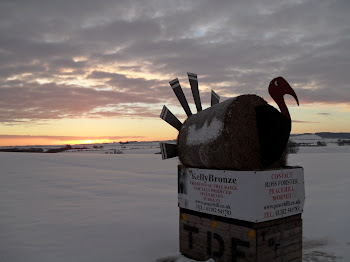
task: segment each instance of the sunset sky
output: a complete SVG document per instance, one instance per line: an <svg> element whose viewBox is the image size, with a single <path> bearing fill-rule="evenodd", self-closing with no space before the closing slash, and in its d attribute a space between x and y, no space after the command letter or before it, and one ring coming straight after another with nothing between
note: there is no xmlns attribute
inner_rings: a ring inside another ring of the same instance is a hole
<svg viewBox="0 0 350 262"><path fill-rule="evenodd" d="M154 1L30 0L1 0L0 8L0 146L102 142L134 140L141 141L175 139L178 132L158 117L164 104L183 121L185 116L168 82L178 77L194 113L195 109L187 77L187 71L198 74L201 97L205 108L209 106L211 89L221 96L222 100L242 94L258 94L275 106L269 97L267 89L269 83L274 77L283 76L296 91L300 102L299 108L293 99L286 99L293 121L292 133L319 132L350 132L350 1L325 0L209 1L200 0L188 1L164 0Z"/></svg>

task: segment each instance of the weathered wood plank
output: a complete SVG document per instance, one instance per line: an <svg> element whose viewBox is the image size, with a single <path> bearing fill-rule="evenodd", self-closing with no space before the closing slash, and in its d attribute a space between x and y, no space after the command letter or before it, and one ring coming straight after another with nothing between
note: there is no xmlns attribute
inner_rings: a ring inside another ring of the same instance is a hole
<svg viewBox="0 0 350 262"><path fill-rule="evenodd" d="M262 236L258 236L258 240L257 245L259 246L264 245L273 239L275 242L280 240L281 238L286 239L293 238L294 236L298 236L302 234L302 227L297 227L287 230L280 229L282 230L281 231L273 233L274 234L267 234Z"/></svg>
<svg viewBox="0 0 350 262"><path fill-rule="evenodd" d="M180 209L180 252L189 257L196 260L207 260L210 258L214 258L216 262L230 262L234 261L243 262L263 262L298 261L302 254L302 222L296 218L282 219L284 223L265 223L267 222L249 224L243 223L233 224L231 220L221 220L217 217L204 215L205 214L186 212L186 210Z"/></svg>
<svg viewBox="0 0 350 262"><path fill-rule="evenodd" d="M296 258L300 256L301 255L302 247L302 242L298 242L291 245L285 246L277 246L277 248L268 252L264 253L258 253L258 256L259 260L257 261L266 261L281 260L283 257L283 261L284 261Z"/></svg>
<svg viewBox="0 0 350 262"><path fill-rule="evenodd" d="M301 214L297 214L297 215L290 216L273 220L263 222L259 223L256 223L252 225L252 228L256 228L256 229L260 228L271 227L276 225L290 223L288 222L295 221L300 221L301 219Z"/></svg>

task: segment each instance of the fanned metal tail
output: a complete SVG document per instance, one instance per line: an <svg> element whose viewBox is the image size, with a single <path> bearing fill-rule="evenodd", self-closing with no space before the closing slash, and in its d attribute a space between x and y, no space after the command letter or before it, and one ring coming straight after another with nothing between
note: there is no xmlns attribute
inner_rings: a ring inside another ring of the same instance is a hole
<svg viewBox="0 0 350 262"><path fill-rule="evenodd" d="M198 87L198 83L197 74L187 72L191 88L195 103L197 110L197 112L202 111L202 108L200 96Z"/></svg>
<svg viewBox="0 0 350 262"><path fill-rule="evenodd" d="M178 156L177 147L177 145L176 144L172 144L161 142L160 141L160 146L162 157L163 160L171 158Z"/></svg>
<svg viewBox="0 0 350 262"><path fill-rule="evenodd" d="M177 78L169 82L173 90L179 101L186 113L188 117L192 115L192 114L185 96L179 82Z"/></svg>
<svg viewBox="0 0 350 262"><path fill-rule="evenodd" d="M160 115L160 119L161 118L167 122L169 124L175 128L180 131L182 124L174 114L164 105L162 111Z"/></svg>
<svg viewBox="0 0 350 262"><path fill-rule="evenodd" d="M219 103L220 99L220 96L218 95L212 90L211 93L211 106L215 105L215 104Z"/></svg>
<svg viewBox="0 0 350 262"><path fill-rule="evenodd" d="M181 105L185 111L189 118L192 114L187 100L180 85L179 81L177 78L169 82L173 90ZM191 89L195 103L197 111L198 112L202 111L201 101L198 86L198 81L197 74L187 72ZM168 123L179 131L181 130L183 124L179 121L177 117L164 105L161 113L160 117ZM163 160L175 157L179 156L178 155L177 145L168 143L160 142L160 147ZM211 95L211 106L212 106L220 102L220 96L218 95L212 90Z"/></svg>
<svg viewBox="0 0 350 262"><path fill-rule="evenodd" d="M172 158L178 156L177 148L177 144L172 144L161 142L160 143L160 147L163 161L165 159ZM180 131L182 124L171 112L166 106L163 106L163 109L160 115L160 117L175 128Z"/></svg>

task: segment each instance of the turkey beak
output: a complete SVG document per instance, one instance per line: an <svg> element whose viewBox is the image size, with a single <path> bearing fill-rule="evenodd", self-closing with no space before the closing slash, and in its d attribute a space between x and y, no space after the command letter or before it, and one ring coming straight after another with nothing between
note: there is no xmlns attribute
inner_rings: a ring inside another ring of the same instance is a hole
<svg viewBox="0 0 350 262"><path fill-rule="evenodd" d="M298 98L294 90L289 86L289 90L287 91L290 91L285 93L288 94L294 97L299 107L299 103Z"/></svg>
<svg viewBox="0 0 350 262"><path fill-rule="evenodd" d="M283 78L282 77L278 77L278 80L277 80L280 84L282 88L283 92L283 95L288 94L294 97L299 107L299 103L298 98L295 92L288 82Z"/></svg>

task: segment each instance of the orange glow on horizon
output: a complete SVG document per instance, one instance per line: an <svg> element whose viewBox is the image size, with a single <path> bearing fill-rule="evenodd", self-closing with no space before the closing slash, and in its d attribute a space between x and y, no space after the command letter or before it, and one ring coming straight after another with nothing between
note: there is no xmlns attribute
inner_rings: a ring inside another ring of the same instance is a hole
<svg viewBox="0 0 350 262"><path fill-rule="evenodd" d="M144 137L138 139L134 137L127 137L115 139L101 138L96 138L96 137L89 139L64 140L47 137L39 137L35 138L28 136L29 137L11 138L5 138L0 136L0 147L5 147L28 146L58 146L73 145L71 146L78 145L98 144L109 143L115 143L131 141L145 142L150 141L148 142L155 141L163 141L176 139L176 137L161 137L157 138L153 137Z"/></svg>
<svg viewBox="0 0 350 262"><path fill-rule="evenodd" d="M117 141L113 141L109 139L91 139L89 140L75 140L63 141L64 144L76 145L83 144L95 144L108 143L112 143Z"/></svg>

